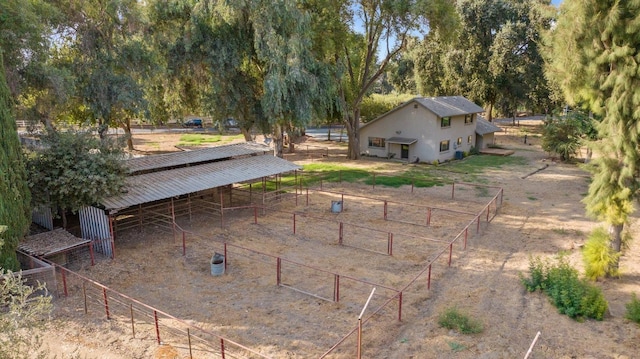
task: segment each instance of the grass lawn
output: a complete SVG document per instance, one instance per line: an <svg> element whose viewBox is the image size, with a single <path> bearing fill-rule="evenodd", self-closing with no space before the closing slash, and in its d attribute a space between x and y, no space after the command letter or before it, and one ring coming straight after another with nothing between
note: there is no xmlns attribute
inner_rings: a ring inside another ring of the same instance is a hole
<svg viewBox="0 0 640 359"><path fill-rule="evenodd" d="M181 135L178 146L198 146L204 144L222 142L220 143L230 142L237 139L244 139L243 135L233 135L233 136L214 134L207 134L194 133L190 134L185 134Z"/></svg>

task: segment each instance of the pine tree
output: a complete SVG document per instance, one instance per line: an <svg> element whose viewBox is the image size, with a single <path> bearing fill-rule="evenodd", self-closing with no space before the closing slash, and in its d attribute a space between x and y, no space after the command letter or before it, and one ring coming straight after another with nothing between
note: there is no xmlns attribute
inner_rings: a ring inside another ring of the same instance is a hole
<svg viewBox="0 0 640 359"><path fill-rule="evenodd" d="M2 51L0 51L0 224L7 226L5 231L0 234L0 267L14 270L19 268L15 252L20 239L24 236L30 224L30 193L27 185L25 169L15 121L12 112L12 102L5 78Z"/></svg>
<svg viewBox="0 0 640 359"><path fill-rule="evenodd" d="M549 63L548 73L560 86L571 103L584 104L593 112L602 116L602 121L598 127L601 157L594 162L594 177L584 202L588 213L610 225L611 246L614 251L620 252L622 242L621 233L633 209L633 201L638 198L640 159L640 96L638 90L640 86L640 36L640 0L621 1L617 0L567 0L562 5L556 26L551 32L547 42ZM612 263L616 269L619 263Z"/></svg>

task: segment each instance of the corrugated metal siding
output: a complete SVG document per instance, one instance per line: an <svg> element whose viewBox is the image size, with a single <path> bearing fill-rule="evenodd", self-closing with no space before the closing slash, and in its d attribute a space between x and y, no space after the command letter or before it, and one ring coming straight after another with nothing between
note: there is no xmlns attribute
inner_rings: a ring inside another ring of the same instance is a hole
<svg viewBox="0 0 640 359"><path fill-rule="evenodd" d="M254 154L260 154L272 151L269 147L264 145L253 142L246 142L234 144L214 147L195 150L158 155L134 158L127 160L126 165L129 169L129 173L133 173L155 169L174 167L191 163L195 163Z"/></svg>
<svg viewBox="0 0 640 359"><path fill-rule="evenodd" d="M53 218L51 210L49 207L37 207L32 210L32 221L37 224L41 226L50 230L53 230Z"/></svg>
<svg viewBox="0 0 640 359"><path fill-rule="evenodd" d="M300 169L301 167L283 159L269 155L262 155L211 163L127 177L125 187L128 192L119 196L105 199L101 202L107 210L121 209L141 204L169 198L195 192L260 178L277 174L289 172Z"/></svg>
<svg viewBox="0 0 640 359"><path fill-rule="evenodd" d="M92 207L83 207L79 212L80 225L82 237L86 239L90 239L93 243L94 248L100 253L101 253L113 258L112 251L113 251L110 231L109 218L102 209Z"/></svg>

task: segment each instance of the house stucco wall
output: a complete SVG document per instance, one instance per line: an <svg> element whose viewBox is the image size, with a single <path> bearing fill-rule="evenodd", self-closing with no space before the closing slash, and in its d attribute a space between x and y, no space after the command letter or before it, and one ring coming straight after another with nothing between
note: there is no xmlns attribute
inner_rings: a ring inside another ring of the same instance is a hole
<svg viewBox="0 0 640 359"><path fill-rule="evenodd" d="M473 123L464 124L464 115L451 117L451 127L442 128L440 118L423 106L416 103L409 103L360 129L360 153L369 156L386 157L391 153L395 154L394 158L400 158L400 145L386 143L385 148L379 148L369 147L369 137L378 137L388 139L392 137L400 137L417 139L417 141L409 146L408 161L413 162L418 159L422 162L446 161L455 158L455 151L469 151L476 141L475 131L476 127L475 116ZM450 146L448 151L440 152L440 142L444 140L449 140ZM462 144L457 147L456 142L458 138L462 138ZM471 136L471 143L468 143L468 136Z"/></svg>

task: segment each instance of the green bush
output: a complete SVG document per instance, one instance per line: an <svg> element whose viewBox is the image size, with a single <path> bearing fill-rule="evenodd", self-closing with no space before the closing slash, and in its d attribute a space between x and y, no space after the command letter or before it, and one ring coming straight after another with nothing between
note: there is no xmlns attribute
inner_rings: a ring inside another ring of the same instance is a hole
<svg viewBox="0 0 640 359"><path fill-rule="evenodd" d="M617 276L618 272L615 266L619 258L620 254L613 251L609 244L610 240L608 232L603 227L597 227L590 235L584 247L582 252L585 265L585 275L589 278L593 280L607 276Z"/></svg>
<svg viewBox="0 0 640 359"><path fill-rule="evenodd" d="M583 279L580 279L577 270L570 266L564 257L559 257L556 264L543 261L539 258L531 258L529 267L530 277L526 278L521 275L521 280L526 289L531 292L538 290L545 292L549 296L552 303L557 307L559 312L577 320L581 320L584 318L592 318L598 320L602 320L607 310L608 305L600 289Z"/></svg>
<svg viewBox="0 0 640 359"><path fill-rule="evenodd" d="M482 324L478 321L471 319L467 316L459 312L456 308L452 307L447 309L446 311L439 316L438 324L442 327L455 330L463 334L473 334L482 332L483 328Z"/></svg>
<svg viewBox="0 0 640 359"><path fill-rule="evenodd" d="M631 302L627 303L626 306L627 311L625 317L630 320L636 323L640 324L640 301L637 297L635 293L633 293Z"/></svg>

